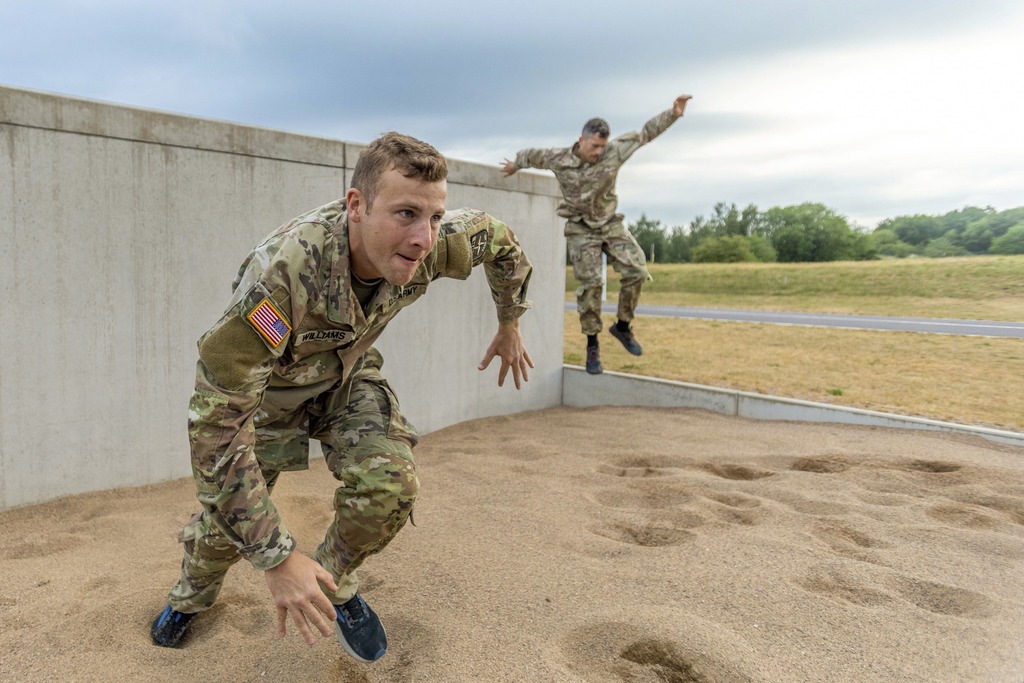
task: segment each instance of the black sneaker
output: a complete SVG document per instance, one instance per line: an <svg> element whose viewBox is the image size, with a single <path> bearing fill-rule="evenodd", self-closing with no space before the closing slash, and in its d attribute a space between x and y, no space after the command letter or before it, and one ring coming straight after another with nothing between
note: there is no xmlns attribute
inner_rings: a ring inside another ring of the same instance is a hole
<svg viewBox="0 0 1024 683"><path fill-rule="evenodd" d="M600 360L599 347L597 346L587 346L586 371L590 374L600 374L604 371Z"/></svg>
<svg viewBox="0 0 1024 683"><path fill-rule="evenodd" d="M631 328L624 332L619 329L617 325L613 324L609 329L609 333L614 337L621 342L627 351L632 354L638 356L642 355L643 350L640 344L636 341Z"/></svg>
<svg viewBox="0 0 1024 683"><path fill-rule="evenodd" d="M349 655L361 662L368 663L378 660L386 653L387 639L385 631L378 617L360 596L357 594L342 605L335 605L340 643Z"/></svg>
<svg viewBox="0 0 1024 683"><path fill-rule="evenodd" d="M184 613L175 611L169 604L154 621L151 630L151 637L155 645L164 647L175 648L179 646L179 642L197 613Z"/></svg>

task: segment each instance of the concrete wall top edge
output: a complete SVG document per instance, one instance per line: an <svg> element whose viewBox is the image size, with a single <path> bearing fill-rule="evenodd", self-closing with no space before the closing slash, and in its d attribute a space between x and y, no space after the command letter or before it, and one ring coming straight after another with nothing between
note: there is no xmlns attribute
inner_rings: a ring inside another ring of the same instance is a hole
<svg viewBox="0 0 1024 683"><path fill-rule="evenodd" d="M244 155L329 166L342 167L344 158L344 142L224 121L49 93L0 86L0 123L55 130L65 132Z"/></svg>
<svg viewBox="0 0 1024 683"><path fill-rule="evenodd" d="M496 163L493 167L485 164L449 158L449 184L496 189L505 191L561 198L561 189L553 176L530 172L520 172L506 179ZM365 148L365 144L345 142L345 169L352 170L360 152Z"/></svg>
<svg viewBox="0 0 1024 683"><path fill-rule="evenodd" d="M365 144L293 133L250 125L19 88L0 85L0 123L88 135L297 162L351 170ZM449 183L454 184L557 197L560 191L554 177L530 173L504 178L498 167L451 159Z"/></svg>
<svg viewBox="0 0 1024 683"><path fill-rule="evenodd" d="M914 425L1008 439L1015 443L1024 444L1024 433L988 427L955 423L927 418L876 411L835 404L823 403L685 382L610 371L605 371L601 380L626 382L641 386L663 387L665 391L673 388L683 391L734 397L739 400L755 401L813 411L819 415L840 414L862 417L869 421L895 422L910 426ZM575 377L587 377L592 385L596 380L587 376L582 366L563 364L563 371ZM563 404L574 403L563 396ZM619 394L623 393L620 385Z"/></svg>

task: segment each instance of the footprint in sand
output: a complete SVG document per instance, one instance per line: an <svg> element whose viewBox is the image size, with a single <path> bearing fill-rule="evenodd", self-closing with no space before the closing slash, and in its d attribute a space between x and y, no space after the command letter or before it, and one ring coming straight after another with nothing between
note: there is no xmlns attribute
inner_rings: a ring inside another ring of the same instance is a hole
<svg viewBox="0 0 1024 683"><path fill-rule="evenodd" d="M990 530L998 526L998 520L985 510L975 506L956 503L942 503L929 508L926 513L930 517L946 524L973 530Z"/></svg>
<svg viewBox="0 0 1024 683"><path fill-rule="evenodd" d="M757 509L762 505L761 499L742 493L717 490L721 484L710 485L712 481L706 479L698 486L680 484L680 480L693 479L694 470L706 472L729 482L750 481L775 476L775 471L746 464L698 462L667 456L638 455L622 457L597 467L597 472L631 480L627 484L586 494L591 501L603 506L621 510L670 510L682 507L697 507L701 512L730 524L750 526L762 521L763 513ZM593 533L636 545L675 545L691 539L692 534L674 525L661 524L621 524L592 529Z"/></svg>
<svg viewBox="0 0 1024 683"><path fill-rule="evenodd" d="M805 578L796 582L798 586L810 592L820 594L828 598L864 607L877 607L892 603L896 599L890 593L865 586L859 580L831 573L827 575L818 575Z"/></svg>
<svg viewBox="0 0 1024 683"><path fill-rule="evenodd" d="M1024 499L1014 496L994 494L965 493L954 496L961 502L986 508L996 511L1013 523L1019 525L1024 525Z"/></svg>
<svg viewBox="0 0 1024 683"><path fill-rule="evenodd" d="M696 538L696 534L689 530L705 524L703 518L693 513L682 513L668 517L659 515L640 522L620 522L591 529L592 533L618 542L645 547L659 547L680 545Z"/></svg>
<svg viewBox="0 0 1024 683"><path fill-rule="evenodd" d="M597 467L597 472L621 477L664 477L676 474L679 469L685 466L681 460L666 456L625 456L610 463L606 463Z"/></svg>
<svg viewBox="0 0 1024 683"><path fill-rule="evenodd" d="M726 663L715 659L712 653L728 651L728 644L710 642L680 643L661 637L646 635L632 625L621 623L598 623L581 628L563 639L563 646L572 661L579 662L576 672L583 680L594 683L653 681L668 683L749 683L752 678Z"/></svg>
<svg viewBox="0 0 1024 683"><path fill-rule="evenodd" d="M980 593L933 582L905 577L896 577L892 580L899 595L919 608L942 615L970 618L982 618L990 615L995 604L992 599Z"/></svg>
<svg viewBox="0 0 1024 683"><path fill-rule="evenodd" d="M790 492L782 492L772 495L772 499L785 505L796 512L807 515L816 516L829 516L844 515L848 513L847 506L837 503L809 498L799 494Z"/></svg>
<svg viewBox="0 0 1024 683"><path fill-rule="evenodd" d="M848 463L836 457L824 456L812 457L799 458L789 465L789 469L793 471L799 471L826 474L837 473L845 471L851 466Z"/></svg>
<svg viewBox="0 0 1024 683"><path fill-rule="evenodd" d="M817 537L828 545L832 552L842 557L875 564L885 564L873 550L888 548L889 544L861 532L846 524L833 521L828 521L817 526L812 532Z"/></svg>
<svg viewBox="0 0 1024 683"><path fill-rule="evenodd" d="M852 546L863 548L888 548L889 544L858 531L848 525L836 522L822 523L813 533L817 536L831 545Z"/></svg>
<svg viewBox="0 0 1024 683"><path fill-rule="evenodd" d="M703 490L700 495L712 504L704 506L717 518L727 523L748 526L754 525L762 521L764 514L761 509L762 501L758 498L741 494L729 493L710 490Z"/></svg>
<svg viewBox="0 0 1024 683"><path fill-rule="evenodd" d="M663 509L675 507L684 504L688 501L688 497L681 495L677 495L628 489L604 489L586 495L592 501L602 506L615 509L632 510L655 509Z"/></svg>
<svg viewBox="0 0 1024 683"><path fill-rule="evenodd" d="M923 610L942 615L967 618L982 618L990 615L995 604L994 600L980 593L947 585L894 574L883 579L879 587L866 586L862 579L850 575L835 568L822 570L795 583L808 591L863 607L877 607L889 605L901 599L910 603Z"/></svg>
<svg viewBox="0 0 1024 683"><path fill-rule="evenodd" d="M915 471L929 473L945 473L954 472L960 470L963 466L958 464L940 461L918 460L911 460L911 461L897 464L897 468L909 471Z"/></svg>
<svg viewBox="0 0 1024 683"><path fill-rule="evenodd" d="M752 466L724 463L706 463L701 465L701 468L714 475L725 479L749 481L773 476L777 473L773 471Z"/></svg>

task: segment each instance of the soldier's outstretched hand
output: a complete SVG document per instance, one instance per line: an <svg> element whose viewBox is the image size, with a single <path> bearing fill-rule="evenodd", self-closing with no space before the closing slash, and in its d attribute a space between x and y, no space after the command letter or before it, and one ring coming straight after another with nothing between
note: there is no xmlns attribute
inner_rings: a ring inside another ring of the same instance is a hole
<svg viewBox="0 0 1024 683"><path fill-rule="evenodd" d="M684 112L687 102L693 97L690 95L680 95L673 101L672 111L675 116L682 116Z"/></svg>
<svg viewBox="0 0 1024 683"><path fill-rule="evenodd" d="M520 389L523 382L528 381L528 368L535 367L526 349L518 324L518 320L514 320L508 323L501 323L498 330L478 367L480 371L486 370L494 356L501 356L502 362L498 379L499 387L503 386L507 373L511 368L516 389Z"/></svg>
<svg viewBox="0 0 1024 683"><path fill-rule="evenodd" d="M518 168L513 161L507 160L509 159L504 159L501 166L504 176L508 177L512 175L518 171Z"/></svg>
<svg viewBox="0 0 1024 683"><path fill-rule="evenodd" d="M331 635L333 622L337 617L332 604L319 587L320 582L332 592L339 590L331 574L317 562L297 551L293 551L282 563L265 572L266 583L274 599L277 613L277 632L280 637L285 637L289 615L309 646L315 643L314 629L326 637Z"/></svg>

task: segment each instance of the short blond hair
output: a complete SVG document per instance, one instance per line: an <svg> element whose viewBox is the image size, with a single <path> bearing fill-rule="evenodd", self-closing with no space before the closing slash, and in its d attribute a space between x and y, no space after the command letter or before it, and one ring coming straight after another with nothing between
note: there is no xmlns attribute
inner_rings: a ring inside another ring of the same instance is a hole
<svg viewBox="0 0 1024 683"><path fill-rule="evenodd" d="M391 131L380 136L363 149L358 158L353 173L350 187L358 190L366 197L367 208L371 207L380 185L381 176L387 171L394 168L407 178L416 178L426 182L438 182L446 179L448 174L448 166L446 158L435 148L427 143L406 135Z"/></svg>

